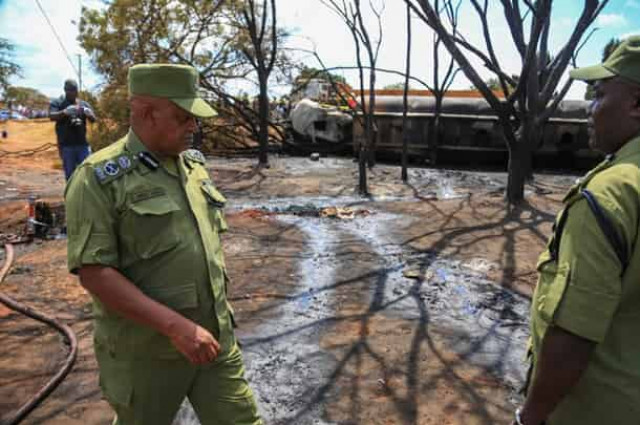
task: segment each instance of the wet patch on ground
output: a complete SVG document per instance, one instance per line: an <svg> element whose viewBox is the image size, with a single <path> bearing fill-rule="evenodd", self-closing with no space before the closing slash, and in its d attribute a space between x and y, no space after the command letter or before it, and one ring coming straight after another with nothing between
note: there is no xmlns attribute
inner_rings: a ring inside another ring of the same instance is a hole
<svg viewBox="0 0 640 425"><path fill-rule="evenodd" d="M273 218L280 222L298 227L308 238L299 266L298 291L278 307L278 318L239 335L243 341L248 374L267 424L312 424L355 423L351 420L331 422L327 410L327 405L339 405L343 388L339 388L342 362L334 352L322 348L322 340L332 340L339 326L356 318L368 316L412 324L429 324L429 332L467 367L476 368L498 382L502 382L508 394L523 381L522 361L527 335L527 299L502 288L487 280L486 273L494 266L481 259L464 262L438 256L430 252L422 253L400 246L394 238L394 223L402 222L406 225L411 218L387 213L379 203L362 204L373 214L349 220L330 220L326 218L282 213L292 206L271 200L272 207L281 213Z"/></svg>

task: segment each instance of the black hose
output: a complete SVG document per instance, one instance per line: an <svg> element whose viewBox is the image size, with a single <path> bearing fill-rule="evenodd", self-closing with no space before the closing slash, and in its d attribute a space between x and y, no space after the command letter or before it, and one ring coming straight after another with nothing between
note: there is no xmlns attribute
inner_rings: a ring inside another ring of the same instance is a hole
<svg viewBox="0 0 640 425"><path fill-rule="evenodd" d="M42 145L35 148L17 151L7 151L0 148L0 157L9 156L27 156L32 155L46 151L57 146L53 143L46 143Z"/></svg>
<svg viewBox="0 0 640 425"><path fill-rule="evenodd" d="M23 420L53 392L69 373L76 359L78 346L76 336L69 326L58 322L52 318L23 305L0 293L0 302L12 309L38 321L42 322L52 327L62 334L65 344L70 347L68 355L62 367L47 383L44 387L29 400L12 416L8 420L7 425L17 425ZM5 250L6 256L5 261L0 271L0 285L12 266L14 255L12 244L5 244Z"/></svg>

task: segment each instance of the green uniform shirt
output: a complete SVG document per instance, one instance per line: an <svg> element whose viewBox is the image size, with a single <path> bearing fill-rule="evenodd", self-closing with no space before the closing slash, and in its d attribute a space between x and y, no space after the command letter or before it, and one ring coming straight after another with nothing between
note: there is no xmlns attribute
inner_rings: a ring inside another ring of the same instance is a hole
<svg viewBox="0 0 640 425"><path fill-rule="evenodd" d="M226 299L226 273L219 233L227 229L222 210L226 200L214 187L204 166L204 157L197 151L185 151L177 158L158 161L148 151L131 130L126 137L91 156L77 169L66 190L68 241L68 267L73 274L83 265L99 264L115 268L148 296L207 328L219 340L224 350L233 347L232 313ZM96 349L106 350L116 358L177 358L181 356L166 337L147 327L138 325L109 311L94 297Z"/></svg>
<svg viewBox="0 0 640 425"><path fill-rule="evenodd" d="M540 350L543 337L550 323L598 344L585 373L577 385L552 414L547 423L551 425L599 425L603 424L634 425L640 421L640 257L638 224L640 217L640 136L628 142L613 156L596 167L571 189L564 200L565 206L558 216L556 223L566 214L564 230L552 236L547 251L542 254L538 263L539 280L533 297L531 326L533 363ZM581 188L587 188L596 198L629 252L628 265L625 271L613 247L601 229L587 202L580 194ZM550 253L554 239L560 237L557 260Z"/></svg>

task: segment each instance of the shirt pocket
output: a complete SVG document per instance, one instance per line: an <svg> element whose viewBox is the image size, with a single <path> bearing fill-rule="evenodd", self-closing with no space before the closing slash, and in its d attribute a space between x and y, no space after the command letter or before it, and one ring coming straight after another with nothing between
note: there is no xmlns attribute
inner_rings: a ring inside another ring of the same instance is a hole
<svg viewBox="0 0 640 425"><path fill-rule="evenodd" d="M157 255L170 250L177 246L180 240L180 236L176 230L176 217L180 210L179 206L166 195L159 195L132 203L129 207L123 219L123 226L120 233L137 256L142 259L149 259Z"/></svg>
<svg viewBox="0 0 640 425"><path fill-rule="evenodd" d="M536 288L532 307L535 314L548 324L553 322L554 316L563 297L571 276L570 264L565 262L558 264L547 251L539 259L537 266L537 270L539 274L539 279Z"/></svg>
<svg viewBox="0 0 640 425"><path fill-rule="evenodd" d="M223 211L226 203L226 199L209 181L203 181L201 188L207 203L209 218L212 223L214 230L216 230L220 233L226 232L228 228Z"/></svg>

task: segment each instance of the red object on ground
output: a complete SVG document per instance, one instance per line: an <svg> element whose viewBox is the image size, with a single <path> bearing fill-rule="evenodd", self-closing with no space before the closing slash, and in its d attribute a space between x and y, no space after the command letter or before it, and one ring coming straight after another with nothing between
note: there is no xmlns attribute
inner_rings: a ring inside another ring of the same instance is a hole
<svg viewBox="0 0 640 425"><path fill-rule="evenodd" d="M33 236L35 233L36 209L36 198L30 195L28 203L28 214L26 226L26 236Z"/></svg>

